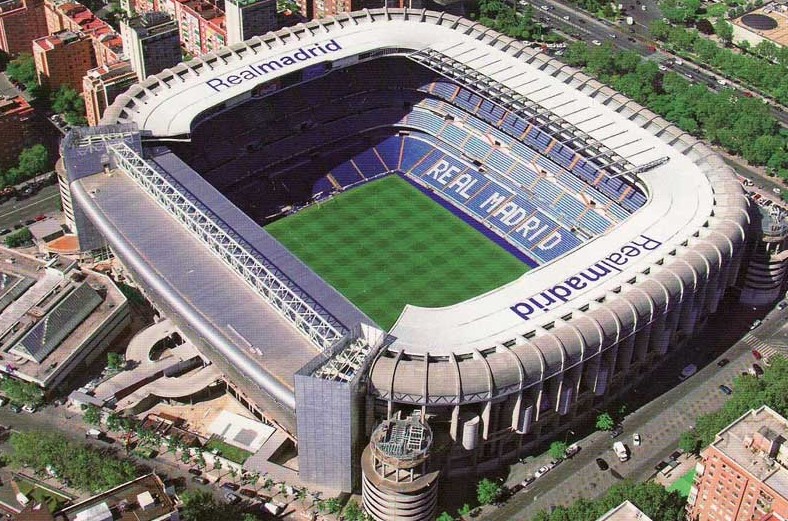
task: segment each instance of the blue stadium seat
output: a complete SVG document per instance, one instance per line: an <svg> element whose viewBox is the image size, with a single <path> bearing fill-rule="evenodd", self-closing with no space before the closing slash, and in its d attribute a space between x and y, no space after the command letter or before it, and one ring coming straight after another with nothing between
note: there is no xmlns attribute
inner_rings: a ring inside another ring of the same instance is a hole
<svg viewBox="0 0 788 521"><path fill-rule="evenodd" d="M388 170L385 166L371 149L368 150L356 155L352 160L365 178L371 178Z"/></svg>
<svg viewBox="0 0 788 521"><path fill-rule="evenodd" d="M399 159L402 142L402 137L398 136L392 136L375 146L375 149L381 157L386 165L387 169L392 170L399 168Z"/></svg>
<svg viewBox="0 0 788 521"><path fill-rule="evenodd" d="M347 187L362 181L363 179L355 168L347 161L330 170L332 175L343 188Z"/></svg>
<svg viewBox="0 0 788 521"><path fill-rule="evenodd" d="M323 197L332 191L333 191L334 187L326 177L321 177L313 184L312 191L314 195L322 193Z"/></svg>
<svg viewBox="0 0 788 521"><path fill-rule="evenodd" d="M426 155L433 152L434 148L427 143L412 137L405 137L404 140L405 141L400 168L403 172L407 172Z"/></svg>

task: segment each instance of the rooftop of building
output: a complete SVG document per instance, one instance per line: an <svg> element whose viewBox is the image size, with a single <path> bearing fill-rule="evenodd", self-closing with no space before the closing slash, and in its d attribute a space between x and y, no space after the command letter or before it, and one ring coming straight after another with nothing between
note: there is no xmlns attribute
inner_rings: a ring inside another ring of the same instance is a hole
<svg viewBox="0 0 788 521"><path fill-rule="evenodd" d="M91 69L86 72L86 76L93 82L103 82L105 83L117 81L124 81L130 78L136 78L136 74L133 70L128 60L123 60Z"/></svg>
<svg viewBox="0 0 788 521"><path fill-rule="evenodd" d="M54 2L55 8L75 23L80 26L82 32L92 37L102 45L115 53L122 52L122 40L112 27L103 20L99 18L89 9L85 6L77 2L63 0Z"/></svg>
<svg viewBox="0 0 788 521"><path fill-rule="evenodd" d="M370 439L370 444L377 453L385 458L401 461L419 460L424 458L432 445L432 432L429 426L422 421L418 412L406 417L395 417L385 421L376 427Z"/></svg>
<svg viewBox="0 0 788 521"><path fill-rule="evenodd" d="M177 510L173 500L167 494L160 478L154 474L149 474L64 509L54 515L55 521L74 521L92 519L112 519L116 521L151 521L161 519ZM99 517L103 513L108 517ZM91 513L97 517L90 517Z"/></svg>
<svg viewBox="0 0 788 521"><path fill-rule="evenodd" d="M764 234L782 236L788 233L788 215L783 209L776 205L765 206L761 205L755 205L760 213L761 221L761 229Z"/></svg>
<svg viewBox="0 0 788 521"><path fill-rule="evenodd" d="M82 41L90 37L79 32L67 30L62 30L37 39L33 41L34 48L38 47L46 51L54 49L55 47L66 46Z"/></svg>
<svg viewBox="0 0 788 521"><path fill-rule="evenodd" d="M758 409L749 411L720 432L711 446L759 481L763 482L784 498L788 498L788 447L784 444L788 436L788 421L767 406L763 406Z"/></svg>
<svg viewBox="0 0 788 521"><path fill-rule="evenodd" d="M25 4L23 0L4 0L0 2L0 15L8 14L10 12L25 8Z"/></svg>
<svg viewBox="0 0 788 521"><path fill-rule="evenodd" d="M609 511L599 518L597 521L651 521L651 518L645 514L636 506L628 500L627 500Z"/></svg>
<svg viewBox="0 0 788 521"><path fill-rule="evenodd" d="M5 116L15 114L29 110L31 107L27 101L21 96L17 96L13 97L9 96L0 96L0 116Z"/></svg>
<svg viewBox="0 0 788 521"><path fill-rule="evenodd" d="M3 355L2 370L46 386L65 362L77 352L84 342L126 299L106 275L81 270L75 262L56 257L48 262L4 249L0 253L0 349Z"/></svg>

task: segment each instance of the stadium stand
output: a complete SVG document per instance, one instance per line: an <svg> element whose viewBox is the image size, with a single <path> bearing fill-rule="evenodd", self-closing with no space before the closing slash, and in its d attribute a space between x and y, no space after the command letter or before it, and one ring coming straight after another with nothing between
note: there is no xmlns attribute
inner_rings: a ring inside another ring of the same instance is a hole
<svg viewBox="0 0 788 521"><path fill-rule="evenodd" d="M421 68L402 63L402 73L395 82L379 80L391 74L374 61L327 75L318 80L276 93L276 103L271 98L251 99L243 108L210 115L211 125L196 125L192 135L192 147L172 148L205 178L242 207L256 219L266 221L394 170L413 179L418 185L436 191L449 210L459 210L475 217L489 230L540 263L549 262L586 239L606 232L645 203L645 196L622 178L611 178L589 161L582 159L566 144L556 142L550 135L493 102ZM424 174L441 161L450 161L454 173L497 188L509 199L498 201L498 212L517 212L515 217L490 217L491 210L478 206L481 193L466 202L453 189L426 181ZM555 241L536 242L502 220L534 228ZM273 103L291 107L287 115L273 109ZM515 194L530 204L512 206Z"/></svg>

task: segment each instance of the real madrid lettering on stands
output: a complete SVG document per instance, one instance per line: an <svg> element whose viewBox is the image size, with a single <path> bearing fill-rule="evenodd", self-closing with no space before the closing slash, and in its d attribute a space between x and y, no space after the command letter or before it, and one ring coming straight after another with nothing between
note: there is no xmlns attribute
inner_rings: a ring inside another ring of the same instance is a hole
<svg viewBox="0 0 788 521"><path fill-rule="evenodd" d="M524 320L529 320L533 315L549 311L555 305L559 306L568 301L576 291L584 290L591 284L595 284L607 277L623 271L621 267L626 265L631 259L636 258L647 251L652 251L663 244L642 234L639 239L633 240L623 246L617 251L599 260L593 265L569 277L563 282L526 299L510 307L512 311Z"/></svg>
<svg viewBox="0 0 788 521"><path fill-rule="evenodd" d="M267 74L298 63L308 61L341 50L341 45L333 39L324 44L316 44L310 47L300 48L293 53L280 58L252 64L240 70L221 77L209 79L206 84L217 92L240 84L246 81L257 79Z"/></svg>

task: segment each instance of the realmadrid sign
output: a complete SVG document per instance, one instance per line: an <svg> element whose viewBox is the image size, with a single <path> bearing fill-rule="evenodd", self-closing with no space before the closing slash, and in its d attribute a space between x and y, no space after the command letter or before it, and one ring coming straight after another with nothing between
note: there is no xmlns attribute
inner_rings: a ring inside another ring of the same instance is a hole
<svg viewBox="0 0 788 521"><path fill-rule="evenodd" d="M340 51L343 47L333 39L324 44L316 44L310 47L300 48L292 54L277 59L273 59L249 65L243 69L224 76L210 79L205 83L215 91L219 92L223 89L238 85L246 81L257 79L271 72L275 72L285 67L291 66L301 62L306 62L330 53Z"/></svg>

